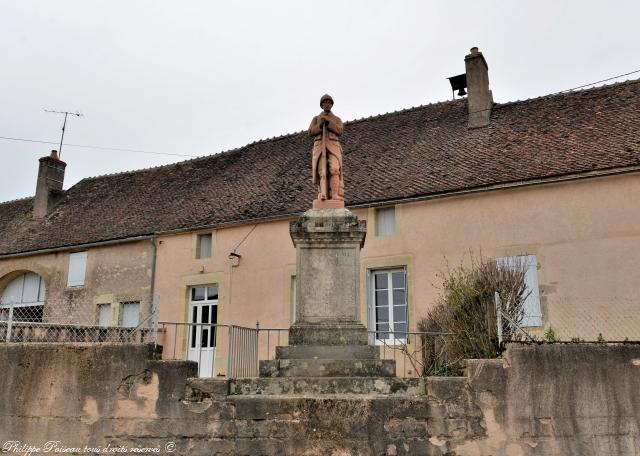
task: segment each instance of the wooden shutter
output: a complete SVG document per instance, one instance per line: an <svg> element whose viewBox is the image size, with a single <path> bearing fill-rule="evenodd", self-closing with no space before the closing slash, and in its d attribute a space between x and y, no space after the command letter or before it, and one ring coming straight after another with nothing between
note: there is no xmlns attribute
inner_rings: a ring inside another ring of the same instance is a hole
<svg viewBox="0 0 640 456"><path fill-rule="evenodd" d="M86 267L88 251L84 251L70 254L69 261L68 281L67 286L72 287L79 286L83 286L85 282Z"/></svg>

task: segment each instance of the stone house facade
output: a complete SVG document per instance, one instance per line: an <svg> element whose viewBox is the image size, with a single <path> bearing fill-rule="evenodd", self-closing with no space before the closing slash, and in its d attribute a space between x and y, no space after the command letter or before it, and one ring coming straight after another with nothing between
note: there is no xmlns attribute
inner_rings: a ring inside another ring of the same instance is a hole
<svg viewBox="0 0 640 456"><path fill-rule="evenodd" d="M527 282L531 290L525 323L536 334L552 326L564 341L573 338L618 340L640 338L640 267L640 214L636 202L640 196L640 80L502 104L492 102L486 60L477 50L465 58L469 97L346 122L343 139L347 207L368 223L368 233L361 257L361 317L371 330L413 330L438 297L438 274L448 267L468 260L470 252L500 259L518 257L528 264ZM166 166L85 179L63 192L64 167L56 156L42 158L36 197L0 204L0 294L21 275L34 272L47 287L41 320L117 325L139 323L150 310L152 299L159 299L159 316L161 321L223 323L286 329L292 322L295 302L295 253L287 225L310 206L316 192L310 181L310 137L301 132L256 142L235 150ZM165 343L183 354L188 348L188 336L164 330ZM85 283L79 287L69 283L79 264L85 266Z"/></svg>

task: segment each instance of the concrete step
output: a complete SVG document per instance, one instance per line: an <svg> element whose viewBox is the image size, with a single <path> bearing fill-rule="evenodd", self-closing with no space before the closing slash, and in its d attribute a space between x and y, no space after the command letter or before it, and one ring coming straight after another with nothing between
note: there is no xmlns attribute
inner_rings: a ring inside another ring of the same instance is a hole
<svg viewBox="0 0 640 456"><path fill-rule="evenodd" d="M259 377L394 377L396 372L396 364L394 360L365 359L359 360L331 359L275 359L277 360L260 361L259 368Z"/></svg>
<svg viewBox="0 0 640 456"><path fill-rule="evenodd" d="M369 377L350 378L344 377L299 377L295 378L289 377L282 377L278 378L260 378L230 379L229 384L229 394L234 395L320 395L343 394L420 396L425 394L425 380L421 378Z"/></svg>
<svg viewBox="0 0 640 456"><path fill-rule="evenodd" d="M276 359L349 359L353 360L360 359L379 359L380 355L380 348L376 346L360 345L301 345L297 346L282 346L276 347Z"/></svg>
<svg viewBox="0 0 640 456"><path fill-rule="evenodd" d="M368 335L367 328L359 322L310 323L302 323L298 322L291 326L289 330L289 344L294 346L305 345L368 345Z"/></svg>

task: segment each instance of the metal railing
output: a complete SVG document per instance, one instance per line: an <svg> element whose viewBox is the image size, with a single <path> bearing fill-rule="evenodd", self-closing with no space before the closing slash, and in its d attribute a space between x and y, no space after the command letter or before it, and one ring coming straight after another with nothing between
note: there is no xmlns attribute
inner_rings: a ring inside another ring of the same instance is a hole
<svg viewBox="0 0 640 456"><path fill-rule="evenodd" d="M163 346L163 358L192 360L198 362L200 376L224 376L230 378L258 377L259 361L275 359L276 347L289 345L288 328L261 328L258 323L255 327L245 327L236 325L158 321L158 343ZM455 375L456 371L449 361L448 354L448 333L440 332L379 332L369 331L369 344L379 346L381 359L394 359L396 363L396 375L403 377L415 377L433 375Z"/></svg>
<svg viewBox="0 0 640 456"><path fill-rule="evenodd" d="M428 332L368 331L370 345L380 346L381 350L380 355L382 359L394 359L396 363L396 374L401 377L448 376L455 375L456 370L449 360L448 340L452 333L442 332Z"/></svg>

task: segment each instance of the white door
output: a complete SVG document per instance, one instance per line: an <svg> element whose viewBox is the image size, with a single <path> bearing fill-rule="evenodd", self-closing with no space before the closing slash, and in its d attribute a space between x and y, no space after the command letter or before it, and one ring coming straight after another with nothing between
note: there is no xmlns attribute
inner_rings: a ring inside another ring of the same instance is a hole
<svg viewBox="0 0 640 456"><path fill-rule="evenodd" d="M189 324L190 323L188 338L188 359L199 363L199 377L212 377L214 372L215 353L216 343L216 331L218 296L218 289L217 285L208 285L206 286L191 287L190 292Z"/></svg>

